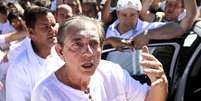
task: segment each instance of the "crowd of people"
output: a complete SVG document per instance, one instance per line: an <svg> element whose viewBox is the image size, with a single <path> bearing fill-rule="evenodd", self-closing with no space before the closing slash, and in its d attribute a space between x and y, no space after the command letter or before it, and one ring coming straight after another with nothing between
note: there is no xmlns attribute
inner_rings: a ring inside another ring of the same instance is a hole
<svg viewBox="0 0 201 101"><path fill-rule="evenodd" d="M165 74L164 68L157 58L150 54L147 46L150 40L166 40L180 37L192 27L194 21L201 18L200 2L195 0L20 0L0 1L0 101L77 101L79 100L84 101L165 101L168 93L168 81ZM138 73L143 73L147 75L151 81L151 85L143 84L129 76ZM101 53L105 45L110 45L120 51L109 54L107 60L101 60ZM130 60L122 57L134 57L142 57L142 60ZM128 47L132 54L126 54L121 50L125 47ZM134 69L127 65L131 61L135 61L136 68ZM116 65L115 61L121 63ZM158 50L163 52L163 49Z"/></svg>

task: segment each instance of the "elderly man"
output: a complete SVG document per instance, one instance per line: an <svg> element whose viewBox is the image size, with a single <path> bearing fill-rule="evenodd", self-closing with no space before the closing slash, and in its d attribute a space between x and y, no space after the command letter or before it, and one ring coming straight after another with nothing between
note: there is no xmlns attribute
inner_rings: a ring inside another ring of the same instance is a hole
<svg viewBox="0 0 201 101"><path fill-rule="evenodd" d="M165 101L167 93L167 80L162 68L161 64L158 60L148 53L148 51L146 47L143 48L143 56L144 60L140 62L144 69L144 70L150 79L152 83L150 87L145 84L145 85L140 84L139 82L131 78L126 71L123 70L119 65L112 63L108 61L101 60L101 55L103 40L103 34L101 24L95 20L84 16L76 16L66 21L64 25L59 28L59 32L57 37L58 41L55 47L57 55L66 63L54 73L49 76L43 80L37 85L32 94L32 101L145 101ZM55 61L55 60L50 63L56 63L60 60ZM53 65L46 65L51 67Z"/></svg>

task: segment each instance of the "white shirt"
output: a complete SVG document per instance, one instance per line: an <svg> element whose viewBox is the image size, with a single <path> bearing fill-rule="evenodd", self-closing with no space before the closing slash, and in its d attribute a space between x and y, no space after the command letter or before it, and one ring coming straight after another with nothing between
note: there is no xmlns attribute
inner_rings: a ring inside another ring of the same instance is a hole
<svg viewBox="0 0 201 101"><path fill-rule="evenodd" d="M138 18L137 24L135 30L134 28L125 33L121 34L119 33L117 29L116 30L118 23L119 25L119 21L117 20L112 24L111 24L107 30L106 34L106 38L113 37L117 37L125 39L130 40L144 31L144 30L157 28L165 24L166 23L160 22L150 22L152 23L144 21L143 21L139 19Z"/></svg>
<svg viewBox="0 0 201 101"><path fill-rule="evenodd" d="M0 35L12 32L16 31L15 30L12 26L8 20L4 23L0 23Z"/></svg>
<svg viewBox="0 0 201 101"><path fill-rule="evenodd" d="M53 0L51 1L51 5L50 9L54 11L56 11L57 5L57 0Z"/></svg>
<svg viewBox="0 0 201 101"><path fill-rule="evenodd" d="M35 53L32 47L31 43L31 39L27 38L26 37L16 49L15 52L18 52L14 59L12 57L12 61L8 61L10 62L10 66L8 70L6 81L6 101L30 101L31 99L31 92L35 85L40 79L44 77L50 72L51 72L49 68L48 70L44 65L45 65L45 60L37 55Z"/></svg>
<svg viewBox="0 0 201 101"><path fill-rule="evenodd" d="M89 86L90 90L90 96L91 94L93 100L96 101L144 101L144 99L149 89L149 86L140 84L140 83L129 76L129 74L118 65L108 61L101 60L101 61L97 69L93 75L92 75ZM66 85L61 82L56 78L55 74L52 74L40 82L33 91L31 99L31 101L89 101L89 96L82 91L72 88L71 87Z"/></svg>

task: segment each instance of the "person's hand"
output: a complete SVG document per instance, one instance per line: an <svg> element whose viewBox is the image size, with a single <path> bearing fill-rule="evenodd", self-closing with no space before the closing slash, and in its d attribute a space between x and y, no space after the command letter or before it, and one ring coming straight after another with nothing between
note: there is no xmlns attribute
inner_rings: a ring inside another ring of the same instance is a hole
<svg viewBox="0 0 201 101"><path fill-rule="evenodd" d="M148 45L150 39L149 38L148 33L147 35L148 31L146 30L142 33L141 33L137 36L132 39L132 46L133 44L134 48L139 49L141 49L143 46Z"/></svg>
<svg viewBox="0 0 201 101"><path fill-rule="evenodd" d="M2 81L0 79L0 91L4 89L4 86Z"/></svg>
<svg viewBox="0 0 201 101"><path fill-rule="evenodd" d="M122 50L124 47L133 48L133 44L132 46L131 42L128 41L117 37L111 37L105 40L107 40L107 44L108 43L111 45L113 45L111 46L115 48L119 51L123 51Z"/></svg>
<svg viewBox="0 0 201 101"><path fill-rule="evenodd" d="M163 68L162 64L156 59L153 55L149 54L147 46L144 46L142 49L142 54L143 60L139 63L142 65L144 72L149 78L151 81L151 85L159 85L163 84L162 85L167 84L167 82L168 82L165 74Z"/></svg>

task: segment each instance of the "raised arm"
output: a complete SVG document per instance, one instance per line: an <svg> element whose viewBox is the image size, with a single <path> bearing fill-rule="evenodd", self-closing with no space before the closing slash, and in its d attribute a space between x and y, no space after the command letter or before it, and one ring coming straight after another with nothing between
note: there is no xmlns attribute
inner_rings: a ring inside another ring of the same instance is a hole
<svg viewBox="0 0 201 101"><path fill-rule="evenodd" d="M134 47L137 48L141 48L146 45L148 44L151 39L160 40L164 40L180 37L182 34L183 36L184 31L183 30L180 26L179 24L175 23L168 23L160 27L154 29L146 30L145 31L134 38L132 39L134 44Z"/></svg>
<svg viewBox="0 0 201 101"><path fill-rule="evenodd" d="M112 0L106 0L106 1L101 12L102 13L101 18L102 21L106 24L112 20L112 17L109 11L110 11L110 7L111 3Z"/></svg>
<svg viewBox="0 0 201 101"><path fill-rule="evenodd" d="M142 9L140 13L140 18L145 21L153 22L155 18L155 15L149 11L150 8L154 0L142 0Z"/></svg>
<svg viewBox="0 0 201 101"><path fill-rule="evenodd" d="M165 74L161 63L152 55L148 53L148 49L147 47L143 47L142 49L142 53L143 61L142 59L141 64L145 73L149 78L151 81L151 85L150 89L147 94L145 98L145 101L166 101L166 99L168 92L168 81Z"/></svg>
<svg viewBox="0 0 201 101"><path fill-rule="evenodd" d="M190 27L191 28L192 25L197 13L197 7L196 0L184 0L184 7L186 10L186 17L185 15L184 19L182 19L181 23L180 21L180 26L183 30L183 32L187 31Z"/></svg>

